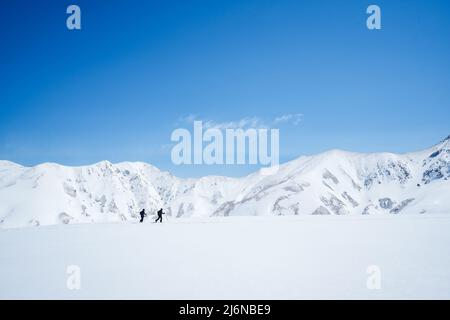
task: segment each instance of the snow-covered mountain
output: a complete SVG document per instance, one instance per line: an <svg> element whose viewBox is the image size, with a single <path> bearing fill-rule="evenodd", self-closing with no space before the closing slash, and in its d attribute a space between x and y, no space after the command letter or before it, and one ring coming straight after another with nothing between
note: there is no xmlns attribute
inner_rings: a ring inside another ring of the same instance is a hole
<svg viewBox="0 0 450 320"><path fill-rule="evenodd" d="M450 136L438 144L424 151L405 154L379 153L375 154L363 154L334 150L313 156L304 156L280 166L277 174L266 176L258 172L242 178L233 178L217 176L209 176L198 179L181 179L145 163L133 163L127 162L115 164L105 161L90 166L70 167L47 163L31 167L24 167L8 161L0 161L0 228L89 222L124 221L136 220L140 210L145 207L149 213L163 206L171 217L247 215L290 215L311 214L318 215L438 213L450 212Z"/></svg>

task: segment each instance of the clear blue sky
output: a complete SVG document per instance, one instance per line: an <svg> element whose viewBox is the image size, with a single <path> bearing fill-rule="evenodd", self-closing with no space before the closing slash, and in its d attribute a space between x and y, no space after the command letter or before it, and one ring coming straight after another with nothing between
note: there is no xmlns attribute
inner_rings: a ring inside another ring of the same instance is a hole
<svg viewBox="0 0 450 320"><path fill-rule="evenodd" d="M3 3L0 12L1 57L0 72L0 158L28 165L51 162L73 165L89 164L106 159L112 161L145 161L181 176L197 176L205 174L241 175L256 169L248 166L235 167L175 166L170 162L170 135L180 118L192 115L219 123L255 117L266 123L283 114L304 114L300 124L287 123L279 124L281 161L334 148L365 152L387 151L400 152L419 150L438 142L450 133L450 1L337 1L285 1L243 0L185 1L43 0L16 0ZM82 31L69 31L66 27L66 7L77 3L82 9ZM378 4L382 11L382 30L370 32L366 27L366 9L369 4Z"/></svg>

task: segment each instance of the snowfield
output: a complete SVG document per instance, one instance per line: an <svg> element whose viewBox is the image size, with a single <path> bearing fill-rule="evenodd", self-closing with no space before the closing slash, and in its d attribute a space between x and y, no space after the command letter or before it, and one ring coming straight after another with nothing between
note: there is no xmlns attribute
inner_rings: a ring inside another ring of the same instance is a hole
<svg viewBox="0 0 450 320"><path fill-rule="evenodd" d="M0 298L63 299L97 298L104 299L281 299L319 298L332 299L377 299L450 298L450 215L446 214L398 215L301 216L227 217L169 219L167 223L155 224L148 221L142 224L128 222L61 225L32 228L0 230ZM69 265L80 266L80 290L69 290L66 284L71 275L65 274ZM368 289L366 284L371 275L367 273L367 268L374 265L380 269L380 290Z"/></svg>

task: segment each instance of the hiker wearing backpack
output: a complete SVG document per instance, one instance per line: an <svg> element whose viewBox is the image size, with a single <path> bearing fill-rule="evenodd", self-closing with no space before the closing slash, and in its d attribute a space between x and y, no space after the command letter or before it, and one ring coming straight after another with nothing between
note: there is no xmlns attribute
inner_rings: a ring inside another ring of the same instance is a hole
<svg viewBox="0 0 450 320"><path fill-rule="evenodd" d="M162 222L162 215L165 214L162 209L163 208L159 209L157 213L158 217L155 221L156 224L158 222L159 220L161 224Z"/></svg>
<svg viewBox="0 0 450 320"><path fill-rule="evenodd" d="M145 213L145 209L142 209L140 213L141 219L140 218L140 222L141 224L144 220L144 217L147 216L146 211Z"/></svg>

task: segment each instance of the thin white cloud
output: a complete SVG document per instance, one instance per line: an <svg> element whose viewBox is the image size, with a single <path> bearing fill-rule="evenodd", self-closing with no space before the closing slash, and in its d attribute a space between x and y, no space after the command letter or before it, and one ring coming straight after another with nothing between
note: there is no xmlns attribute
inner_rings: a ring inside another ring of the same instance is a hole
<svg viewBox="0 0 450 320"><path fill-rule="evenodd" d="M254 117L250 118L243 118L235 121L223 122L217 122L209 120L208 120L204 122L204 126L207 128L214 128L222 130L223 129L237 129L260 128L267 128L267 125L265 125L263 120L257 117Z"/></svg>
<svg viewBox="0 0 450 320"><path fill-rule="evenodd" d="M247 129L251 128L260 129L269 129L272 125L291 124L297 126L302 120L303 114L286 114L279 116L275 118L271 121L265 122L262 118L258 117L245 117L237 120L221 122L209 119L202 119L193 114L189 114L189 115L178 118L176 125L192 125L196 121L203 121L203 127L207 129L213 128L222 130L229 129Z"/></svg>
<svg viewBox="0 0 450 320"><path fill-rule="evenodd" d="M182 124L187 124L191 125L195 121L203 121L203 127L207 129L212 128L221 129L219 130L228 129L237 129L260 128L266 128L268 127L263 120L257 117L247 117L232 121L218 122L213 120L207 119L199 119L196 115L191 115L180 117L177 122L177 125Z"/></svg>
<svg viewBox="0 0 450 320"><path fill-rule="evenodd" d="M188 114L190 115L184 116L179 117L175 123L176 126L183 124L192 124L196 119L197 121L197 116L193 114Z"/></svg>
<svg viewBox="0 0 450 320"><path fill-rule="evenodd" d="M299 124L302 120L303 116L303 114L285 114L275 118L274 121L275 124L286 123L291 123L295 126Z"/></svg>

